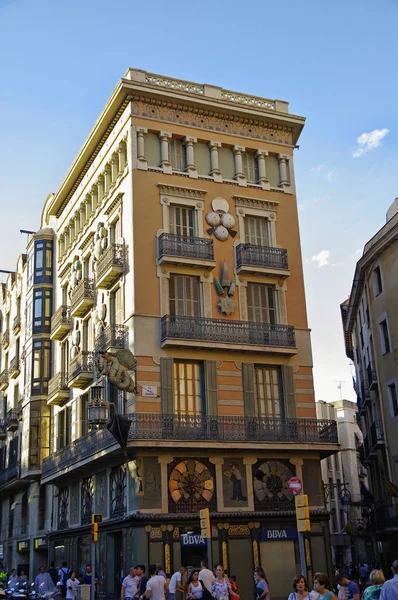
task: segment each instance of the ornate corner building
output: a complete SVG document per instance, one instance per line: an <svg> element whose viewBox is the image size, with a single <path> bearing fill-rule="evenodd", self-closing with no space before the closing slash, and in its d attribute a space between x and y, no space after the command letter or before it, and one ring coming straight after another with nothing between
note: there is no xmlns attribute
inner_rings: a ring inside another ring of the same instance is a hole
<svg viewBox="0 0 398 600"><path fill-rule="evenodd" d="M261 565L270 573L274 597L286 597L286 581L300 569L293 499L286 486L291 475L301 476L310 501L312 529L304 541L309 572L330 570L330 542L319 461L339 450L335 421L316 418L310 338L306 315L293 161L293 152L305 120L289 113L286 101L270 100L129 69L116 87L57 192L46 199L40 231L31 239L26 266L18 266L27 308L22 320L24 362L19 376L23 399L11 391L6 335L16 306L16 284L11 275L3 291L3 337L1 386L6 411L19 409L22 420L12 432L5 421L3 443L5 472L12 471L10 448L15 443L15 477L1 480L3 554L10 567L25 563L34 572L48 548L49 559L82 568L89 560L91 512L102 513L96 566L102 594L114 594L131 564L161 562L168 574L183 564L196 566L205 554L197 511L208 506L211 514L213 559L237 577L245 594L252 590L252 566ZM127 460L107 429L89 411L91 385L101 385L104 399L130 419ZM98 352L116 356L126 349L133 351L137 365L117 388L99 371ZM20 506L21 515L37 507L30 498L43 508L43 520L23 534L10 526L10 515ZM41 264L41 279L35 279Z"/></svg>

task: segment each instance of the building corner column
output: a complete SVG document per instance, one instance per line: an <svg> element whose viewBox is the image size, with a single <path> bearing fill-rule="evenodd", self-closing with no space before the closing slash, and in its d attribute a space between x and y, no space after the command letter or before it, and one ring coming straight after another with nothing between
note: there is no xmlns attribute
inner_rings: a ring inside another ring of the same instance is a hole
<svg viewBox="0 0 398 600"><path fill-rule="evenodd" d="M269 154L268 151L262 150L258 150L255 155L257 159L259 177L258 182L264 190L269 190L271 186L267 177L266 168L266 158Z"/></svg>
<svg viewBox="0 0 398 600"><path fill-rule="evenodd" d="M291 188L288 173L288 166L289 156L284 154L278 154L279 172L280 180L278 185L286 191L290 191Z"/></svg>
<svg viewBox="0 0 398 600"><path fill-rule="evenodd" d="M218 150L221 146L221 143L217 141L211 141L207 144L210 150L211 170L211 174L216 182L222 182L223 178L221 172L219 168L219 161Z"/></svg>
<svg viewBox="0 0 398 600"><path fill-rule="evenodd" d="M148 132L148 128L139 127L136 129L137 135L137 168L143 170L148 170L148 165L147 161L145 157L145 136Z"/></svg>
<svg viewBox="0 0 398 600"><path fill-rule="evenodd" d="M247 181L244 175L243 171L242 152L245 152L245 147L236 145L231 149L233 150L235 165L235 176L234 178L238 183L241 186L247 187Z"/></svg>
<svg viewBox="0 0 398 600"><path fill-rule="evenodd" d="M160 150L161 158L160 165L163 169L163 172L167 174L172 174L172 168L169 157L169 145L168 140L172 137L170 132L161 131L159 134L160 146Z"/></svg>
<svg viewBox="0 0 398 600"><path fill-rule="evenodd" d="M190 177L198 179L198 173L197 169L195 165L194 150L194 144L197 143L197 138L193 137L186 136L183 141L186 151L186 170Z"/></svg>

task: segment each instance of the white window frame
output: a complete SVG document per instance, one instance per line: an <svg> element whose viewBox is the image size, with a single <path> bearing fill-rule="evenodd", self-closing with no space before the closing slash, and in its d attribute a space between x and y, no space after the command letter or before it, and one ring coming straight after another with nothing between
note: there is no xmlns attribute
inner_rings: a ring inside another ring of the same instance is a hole
<svg viewBox="0 0 398 600"><path fill-rule="evenodd" d="M378 325L380 344L381 352L384 356L385 355L391 352L392 350L391 338L389 326L388 317L386 313L383 313L378 319ZM381 325L385 320L387 327L387 331L389 343L389 350L387 351L385 344L384 336L382 330L382 325Z"/></svg>
<svg viewBox="0 0 398 600"><path fill-rule="evenodd" d="M198 237L204 237L203 226L203 221L204 201L195 199L163 194L162 192L160 199L163 211L163 232L170 233L170 205L178 205L183 207L194 208L196 212L195 217L195 222L194 226L195 230L195 235Z"/></svg>
<svg viewBox="0 0 398 600"><path fill-rule="evenodd" d="M238 217L239 233L239 239L234 241L234 246L245 241L245 216L251 216L269 219L269 243L271 247L277 247L276 238L277 207L280 202L271 201L262 199L258 199L240 196L235 196L236 206L236 213ZM254 204L258 204L258 207L249 206Z"/></svg>

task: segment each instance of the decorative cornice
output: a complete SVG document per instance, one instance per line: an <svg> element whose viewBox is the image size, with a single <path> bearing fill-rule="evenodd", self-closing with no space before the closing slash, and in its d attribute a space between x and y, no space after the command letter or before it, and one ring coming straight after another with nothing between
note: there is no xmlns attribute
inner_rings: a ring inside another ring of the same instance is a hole
<svg viewBox="0 0 398 600"><path fill-rule="evenodd" d="M199 189L176 186L158 183L159 192L163 195L182 197L194 199L203 199L206 194L207 194L207 190L203 190Z"/></svg>
<svg viewBox="0 0 398 600"><path fill-rule="evenodd" d="M104 212L104 214L108 216L109 215L121 204L124 193L120 193L116 195L116 196L109 206Z"/></svg>
<svg viewBox="0 0 398 600"><path fill-rule="evenodd" d="M94 238L95 234L92 230L87 236L83 243L81 244L79 249L81 253L82 252L85 252L91 245Z"/></svg>
<svg viewBox="0 0 398 600"><path fill-rule="evenodd" d="M237 195L232 195L235 200L235 207L250 208L257 209L267 211L276 211L279 202L275 201L259 199L260 198L255 198Z"/></svg>
<svg viewBox="0 0 398 600"><path fill-rule="evenodd" d="M61 279L69 272L72 263L72 259L62 263L59 268L58 274L58 278Z"/></svg>

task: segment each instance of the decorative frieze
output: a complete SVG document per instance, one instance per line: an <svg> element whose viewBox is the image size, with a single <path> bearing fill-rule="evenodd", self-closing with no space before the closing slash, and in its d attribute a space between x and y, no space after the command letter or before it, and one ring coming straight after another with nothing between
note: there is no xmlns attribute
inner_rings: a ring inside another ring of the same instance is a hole
<svg viewBox="0 0 398 600"><path fill-rule="evenodd" d="M235 202L236 207L248 208L267 211L276 211L279 202L275 201L261 199L248 197L237 195L233 195Z"/></svg>
<svg viewBox="0 0 398 600"><path fill-rule="evenodd" d="M165 184L158 184L159 191L163 195L167 195L171 196L202 200L207 193L207 190L205 190L190 188L177 186L173 186Z"/></svg>

